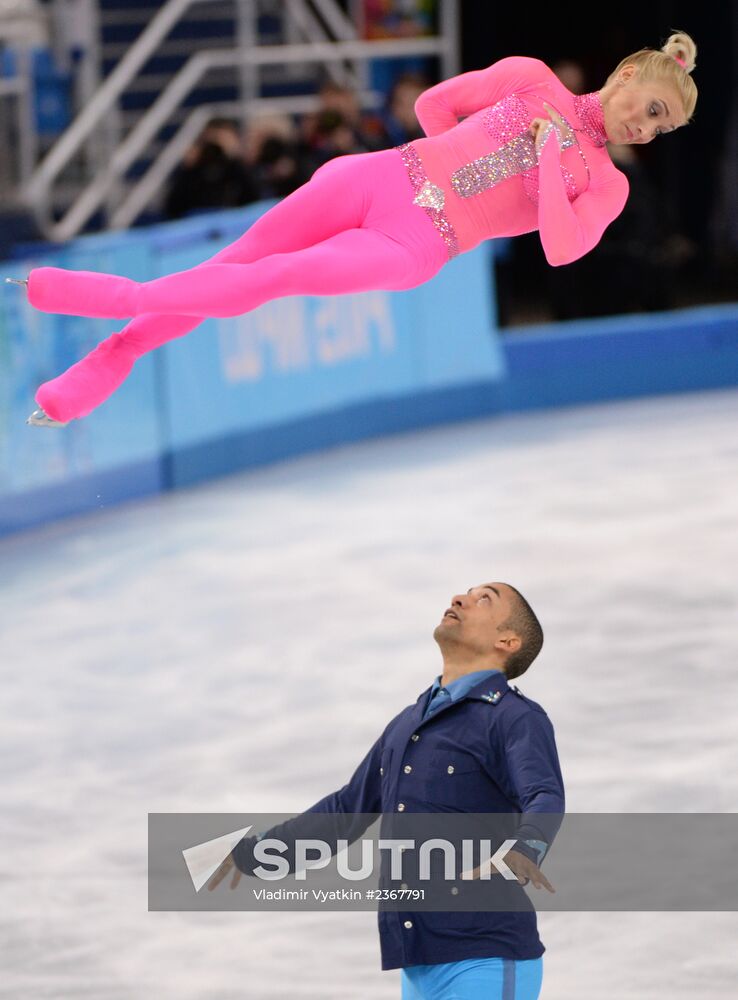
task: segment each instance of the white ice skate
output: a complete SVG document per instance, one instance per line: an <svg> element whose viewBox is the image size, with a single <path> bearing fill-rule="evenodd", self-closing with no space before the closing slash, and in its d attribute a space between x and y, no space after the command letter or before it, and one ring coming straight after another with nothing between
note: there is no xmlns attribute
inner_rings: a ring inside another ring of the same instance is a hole
<svg viewBox="0 0 738 1000"><path fill-rule="evenodd" d="M58 428L67 426L67 422L62 422L55 420L47 415L43 409L37 409L29 416L26 422L29 426L52 427Z"/></svg>

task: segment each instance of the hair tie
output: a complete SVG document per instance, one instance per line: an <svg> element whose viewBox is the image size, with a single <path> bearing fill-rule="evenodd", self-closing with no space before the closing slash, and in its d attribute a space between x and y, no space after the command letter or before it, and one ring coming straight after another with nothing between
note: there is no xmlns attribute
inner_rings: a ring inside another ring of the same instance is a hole
<svg viewBox="0 0 738 1000"><path fill-rule="evenodd" d="M683 59L678 56L672 56L675 60L681 67L686 69L686 60Z"/></svg>

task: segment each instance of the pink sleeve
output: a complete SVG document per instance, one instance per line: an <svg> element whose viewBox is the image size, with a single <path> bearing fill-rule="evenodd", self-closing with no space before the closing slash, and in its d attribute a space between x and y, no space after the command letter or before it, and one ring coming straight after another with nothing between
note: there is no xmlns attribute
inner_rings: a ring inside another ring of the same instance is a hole
<svg viewBox="0 0 738 1000"><path fill-rule="evenodd" d="M538 215L540 240L548 263L553 266L568 264L583 256L596 246L608 225L621 213L626 202L629 188L627 178L613 166L592 175L588 189L572 202L568 199L561 168L559 147L553 129L542 148L539 160L539 196Z"/></svg>
<svg viewBox="0 0 738 1000"><path fill-rule="evenodd" d="M442 82L422 93L415 104L415 113L427 137L439 135L458 124L458 118L470 115L483 108L491 106L512 93L523 92L547 81L553 73L541 60L525 57L507 57L485 69L466 73Z"/></svg>

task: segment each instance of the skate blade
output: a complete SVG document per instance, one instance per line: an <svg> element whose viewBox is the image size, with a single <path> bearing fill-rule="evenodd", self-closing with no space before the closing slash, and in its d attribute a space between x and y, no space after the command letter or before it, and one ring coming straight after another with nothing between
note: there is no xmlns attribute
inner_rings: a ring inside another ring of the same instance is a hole
<svg viewBox="0 0 738 1000"><path fill-rule="evenodd" d="M67 426L67 422L63 422L57 421L47 415L41 408L33 412L27 419L26 423L31 426L50 427L58 428Z"/></svg>
<svg viewBox="0 0 738 1000"><path fill-rule="evenodd" d="M5 277L5 283L18 285L27 289L28 285L28 279L20 279Z"/></svg>

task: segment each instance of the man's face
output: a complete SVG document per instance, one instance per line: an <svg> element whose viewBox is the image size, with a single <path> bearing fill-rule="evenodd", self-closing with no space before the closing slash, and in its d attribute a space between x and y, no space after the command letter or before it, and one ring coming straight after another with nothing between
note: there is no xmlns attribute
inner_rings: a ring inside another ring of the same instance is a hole
<svg viewBox="0 0 738 1000"><path fill-rule="evenodd" d="M425 88L413 82L408 81L397 86L392 99L391 109L393 114L402 125L408 128L417 127L418 123L414 108L417 100Z"/></svg>
<svg viewBox="0 0 738 1000"><path fill-rule="evenodd" d="M504 583L488 583L473 587L465 594L455 595L434 632L434 637L440 646L459 646L476 655L502 656L503 659L521 648L521 639L513 630L501 628L509 618L513 608L514 594Z"/></svg>

